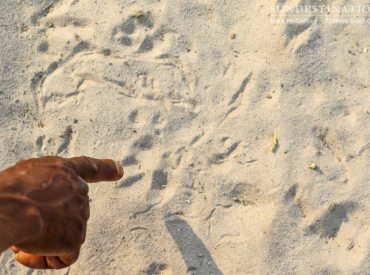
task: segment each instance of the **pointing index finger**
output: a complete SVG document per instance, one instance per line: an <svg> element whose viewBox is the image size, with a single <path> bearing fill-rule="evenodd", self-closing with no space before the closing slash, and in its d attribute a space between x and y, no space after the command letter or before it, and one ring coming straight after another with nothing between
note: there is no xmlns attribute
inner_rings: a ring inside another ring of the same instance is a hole
<svg viewBox="0 0 370 275"><path fill-rule="evenodd" d="M118 180L123 177L124 172L122 166L116 162L110 159L98 159L87 157L76 157L67 159L67 165L73 169L77 175L84 179L85 181L90 183L102 181L113 181Z"/></svg>

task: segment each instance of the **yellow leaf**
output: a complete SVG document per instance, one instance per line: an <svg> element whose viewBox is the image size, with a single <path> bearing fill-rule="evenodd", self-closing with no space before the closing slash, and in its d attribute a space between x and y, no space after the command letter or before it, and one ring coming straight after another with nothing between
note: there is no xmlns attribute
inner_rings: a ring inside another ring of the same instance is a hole
<svg viewBox="0 0 370 275"><path fill-rule="evenodd" d="M278 145L278 141L276 131L274 131L272 142L271 148L271 152L274 153L276 150Z"/></svg>

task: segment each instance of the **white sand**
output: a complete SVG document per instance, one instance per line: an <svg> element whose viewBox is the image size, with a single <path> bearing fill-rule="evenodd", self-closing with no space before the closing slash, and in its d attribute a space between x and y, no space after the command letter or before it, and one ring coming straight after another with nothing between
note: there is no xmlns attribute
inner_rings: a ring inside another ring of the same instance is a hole
<svg viewBox="0 0 370 275"><path fill-rule="evenodd" d="M52 154L66 157L84 155L121 160L125 167L126 177L118 183L102 183L91 185L91 215L87 237L78 262L70 268L54 274L356 274L370 273L370 200L370 135L369 42L370 24L331 24L323 22L329 17L338 18L335 14L320 14L318 24L272 24L275 4L296 5L300 1L230 0L110 0L8 1L0 2L1 61L0 128L0 166L4 168L19 159ZM29 270L16 264L9 252L0 257L0 274L52 274ZM346 4L350 1L305 1L300 4ZM280 145L271 153L272 136L275 131ZM301 18L314 16L312 11L304 14ZM308 168L311 162L317 165L317 170ZM367 1L352 1L357 5ZM370 18L370 13L358 17Z"/></svg>

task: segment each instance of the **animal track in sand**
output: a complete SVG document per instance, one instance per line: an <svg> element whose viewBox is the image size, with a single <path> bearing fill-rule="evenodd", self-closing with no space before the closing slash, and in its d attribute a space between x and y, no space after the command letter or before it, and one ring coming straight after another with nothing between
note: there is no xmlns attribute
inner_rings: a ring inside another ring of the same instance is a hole
<svg viewBox="0 0 370 275"><path fill-rule="evenodd" d="M317 155L323 155L328 154L333 161L331 163L333 175L329 177L329 180L338 178L342 177L342 181L346 182L352 178L351 173L351 169L348 163L349 157L348 157L340 139L338 136L337 132L326 127L315 126L312 130L313 137L315 138L314 142L318 152ZM334 172L336 166L338 171ZM324 171L317 170L322 173Z"/></svg>
<svg viewBox="0 0 370 275"><path fill-rule="evenodd" d="M147 267L143 273L146 275L160 275L166 273L164 272L168 272L168 274L172 274L171 270L170 269L167 264L166 264L162 262L153 262Z"/></svg>
<svg viewBox="0 0 370 275"><path fill-rule="evenodd" d="M257 204L264 203L268 200L265 194L253 184L251 184L244 182L238 183L227 183L221 186L217 193L217 198L216 205L221 207L227 208L231 207L235 205L250 206L256 206Z"/></svg>
<svg viewBox="0 0 370 275"><path fill-rule="evenodd" d="M31 17L31 23L34 25L36 25L40 20L41 19L47 16L57 5L61 0L54 0L53 2L45 7L42 8L38 11L34 13Z"/></svg>
<svg viewBox="0 0 370 275"><path fill-rule="evenodd" d="M49 47L49 46L48 42L44 41L45 42L40 43L37 49L38 52L44 53L48 51Z"/></svg>
<svg viewBox="0 0 370 275"><path fill-rule="evenodd" d="M239 88L235 94L232 97L229 103L227 104L229 105L233 104L244 92L247 86L250 81L253 74L254 73L249 73L247 77L244 78Z"/></svg>
<svg viewBox="0 0 370 275"><path fill-rule="evenodd" d="M119 25L114 27L112 31L111 38L113 42L118 41L122 46L127 47L136 47L135 53L140 54L146 53L152 51L154 48L156 43L165 41L164 36L168 33L174 33L174 31L164 29L160 28L154 29L155 25L151 12L140 12L130 16Z"/></svg>
<svg viewBox="0 0 370 275"><path fill-rule="evenodd" d="M133 111L128 115L128 119L130 123L135 123L138 115L138 111L137 109Z"/></svg>
<svg viewBox="0 0 370 275"><path fill-rule="evenodd" d="M297 192L298 186L299 185L295 184L294 185L293 184L285 194L284 198L284 202L286 203L289 202L295 199Z"/></svg>
<svg viewBox="0 0 370 275"><path fill-rule="evenodd" d="M122 163L125 167L126 166L137 165L138 163L138 159L137 161L136 155L133 154L128 156L122 161Z"/></svg>
<svg viewBox="0 0 370 275"><path fill-rule="evenodd" d="M321 31L318 30L311 32L308 37L304 41L300 43L298 47L297 46L295 52L300 55L307 54L307 52L313 51L317 49L319 47L323 45L324 41L322 36Z"/></svg>
<svg viewBox="0 0 370 275"><path fill-rule="evenodd" d="M45 136L46 135L41 135L43 136L39 136L36 140L36 144L37 150L39 152L41 152L42 149L44 144Z"/></svg>
<svg viewBox="0 0 370 275"><path fill-rule="evenodd" d="M124 188L129 187L133 185L137 182L141 181L144 178L145 174L143 173L141 173L136 175L128 177L120 182L117 186L119 188L126 187Z"/></svg>
<svg viewBox="0 0 370 275"><path fill-rule="evenodd" d="M165 188L168 184L168 173L162 170L155 170L152 175L152 179L151 188L153 190L160 190Z"/></svg>
<svg viewBox="0 0 370 275"><path fill-rule="evenodd" d="M38 154L43 155L47 154L51 155L55 155L62 156L69 154L73 154L74 147L70 145L74 142L74 132L72 126L68 124L64 129L63 133L58 135L58 131L56 131L54 135L50 135L50 133L46 132L42 135L37 138L35 143Z"/></svg>
<svg viewBox="0 0 370 275"><path fill-rule="evenodd" d="M118 41L122 46L133 46L134 42L138 40L135 36L135 32L139 32L144 33L145 38L140 42L138 47L136 51L138 53L144 53L152 50L154 46L154 41L156 34L145 34L154 27L154 24L152 16L150 12L145 13L141 12L130 16L124 21L119 25L114 27L112 31L111 39L114 41Z"/></svg>
<svg viewBox="0 0 370 275"><path fill-rule="evenodd" d="M54 17L48 20L47 23L50 27L51 24L53 27L66 27L71 26L77 28L82 28L87 26L91 24L91 22L89 19L73 17L65 16L61 16L59 17Z"/></svg>
<svg viewBox="0 0 370 275"><path fill-rule="evenodd" d="M62 144L59 147L57 151L57 155L61 155L62 154L67 150L68 150L70 144L72 139L72 133L73 135L72 127L70 126L68 126L65 130L62 136L61 135L63 142L62 140Z"/></svg>
<svg viewBox="0 0 370 275"><path fill-rule="evenodd" d="M286 38L285 43L285 47L289 47L293 49L293 52L300 56L306 55L310 52L317 49L319 47L324 43L320 27L321 18L322 14L319 15L311 13L300 14L300 16L306 16L307 18L303 23L295 22L294 21L297 17L297 13L292 12L286 14L286 20L292 19L292 23L287 23L285 27L284 34ZM286 1L279 1L276 6L282 7ZM302 0L298 5L302 6L306 5Z"/></svg>
<svg viewBox="0 0 370 275"><path fill-rule="evenodd" d="M139 139L134 142L133 147L134 148L139 150L144 151L150 150L153 146L153 137L150 135L146 135L139 138Z"/></svg>
<svg viewBox="0 0 370 275"><path fill-rule="evenodd" d="M287 39L285 45L287 46L290 42L292 40L297 37L304 32L310 28L313 23L313 21L314 17L311 17L307 22L303 23L291 23L287 24L285 30L285 34Z"/></svg>
<svg viewBox="0 0 370 275"><path fill-rule="evenodd" d="M114 26L111 32L111 39L124 45L126 47L112 49L106 48L98 49L93 37L81 39L78 28L88 27L91 19L68 16L66 12L74 5L76 1L57 1L42 13L43 16L37 19L43 27L47 38L49 31L53 38L40 41L39 52L50 55L62 49L62 55L58 60L50 63L47 69L37 72L32 80L31 88L34 95L34 100L40 117L51 108L56 109L62 102L66 107L75 104L77 98L85 97L84 92L93 86L100 86L106 90L110 90L124 96L162 103L164 101L170 100L172 104L185 104L192 108L196 102L193 87L193 80L180 60L167 54L168 47L177 47L177 43L188 46L184 38L177 35L174 31L165 29L156 25L152 12L138 12L127 16L121 24ZM64 42L69 45L63 48L55 33L62 32L64 27L70 27L76 31L74 38ZM141 55L149 52L153 52L154 56L143 59Z"/></svg>
<svg viewBox="0 0 370 275"><path fill-rule="evenodd" d="M104 85L107 89L127 97L138 98L151 101L158 101L169 100L173 103L183 103L190 106L194 105L194 95L186 76L176 64L167 62L135 59L128 59L117 57L106 57L103 55L95 53L87 53L72 59L71 61L55 66L48 73L42 72L36 75L33 81L33 91L41 90L41 96L44 108L50 100L62 102L69 95L77 95L79 91L86 90L89 86L89 82L98 85ZM59 90L61 84L65 89Z"/></svg>
<svg viewBox="0 0 370 275"><path fill-rule="evenodd" d="M285 4L287 0L277 0L276 2L276 6L281 7Z"/></svg>
<svg viewBox="0 0 370 275"><path fill-rule="evenodd" d="M235 142L229 146L222 152L213 154L209 159L209 163L212 164L220 164L226 161L227 161L230 156L238 147L240 143L240 141L236 142Z"/></svg>
<svg viewBox="0 0 370 275"><path fill-rule="evenodd" d="M316 234L323 238L335 238L337 235L341 227L344 222L348 222L350 214L354 212L357 208L357 204L354 202L349 201L349 202L336 203L329 206L329 208L318 218L311 224L306 228L306 234Z"/></svg>
<svg viewBox="0 0 370 275"><path fill-rule="evenodd" d="M166 153L162 158L156 169L152 172L150 189L147 194L148 201L159 202L162 204L166 202L171 199L174 195L174 191L176 190L177 186L173 184L170 179L169 166L169 161L168 156Z"/></svg>

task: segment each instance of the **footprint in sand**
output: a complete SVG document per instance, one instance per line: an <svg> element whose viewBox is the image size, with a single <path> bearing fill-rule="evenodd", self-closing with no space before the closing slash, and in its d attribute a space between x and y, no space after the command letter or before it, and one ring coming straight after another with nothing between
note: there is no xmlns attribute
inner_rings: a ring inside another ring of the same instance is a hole
<svg viewBox="0 0 370 275"><path fill-rule="evenodd" d="M167 173L165 168L160 167L161 154L152 151L165 143L165 134L175 132L190 124L195 117L196 96L191 75L180 59L166 55L166 47L176 47L179 39L184 39L171 30L165 30L156 22L155 17L151 12L139 12L126 16L122 22L117 25L105 26L106 33L97 33L96 37L89 37L85 35L91 27L90 21L94 18L85 18L71 17L67 20L63 14L65 9L73 9L73 5L62 4L54 6L45 16L38 18L38 24L46 28L46 38L39 42L39 52L44 56L55 56L55 51L60 50L63 54L58 60L50 62L45 70L38 72L33 79L32 89L37 98L36 103L39 107L39 120L46 125L54 125L56 118L63 129L70 125L70 114L74 114L73 119L78 120L81 126L73 137L74 146L78 148L82 145L89 148L101 150L101 154L112 150L112 146L119 148L127 148L127 144L133 144L129 151L121 155L124 165L139 166L142 168L129 175L126 181L120 183L120 187L134 187L137 183L152 179L155 183ZM55 149L58 154L69 153L67 141ZM112 47L101 46L101 41L108 33ZM54 34L66 32L75 34L65 38L69 41L60 41L65 37ZM144 161L146 154L153 154L153 159ZM158 172L151 176L148 170ZM44 135L46 130L41 130L40 135ZM114 132L116 139L111 139ZM156 159L156 164L151 163ZM53 137L55 141L59 137Z"/></svg>

